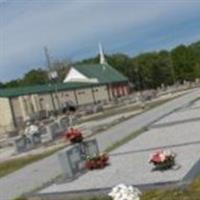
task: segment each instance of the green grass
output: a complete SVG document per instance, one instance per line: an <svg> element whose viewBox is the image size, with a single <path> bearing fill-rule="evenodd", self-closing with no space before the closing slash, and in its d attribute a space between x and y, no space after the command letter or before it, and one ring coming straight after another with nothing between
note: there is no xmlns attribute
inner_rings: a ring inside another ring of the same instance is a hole
<svg viewBox="0 0 200 200"><path fill-rule="evenodd" d="M141 200L200 200L200 177L198 177L192 184L185 189L174 189L168 190L160 189L144 192L142 196Z"/></svg>
<svg viewBox="0 0 200 200"><path fill-rule="evenodd" d="M194 182L185 189L160 189L147 191L142 193L140 200L200 200L200 177L198 177ZM107 196L102 197L98 196L99 197L93 197L87 198L81 197L83 198L75 198L72 200L110 200L112 199ZM70 199L65 199L68 200Z"/></svg>
<svg viewBox="0 0 200 200"><path fill-rule="evenodd" d="M200 100L200 97L197 97L197 98L189 102L190 105L192 105Z"/></svg>
<svg viewBox="0 0 200 200"><path fill-rule="evenodd" d="M184 189L177 188L171 189L158 189L146 191L142 193L140 200L200 200L200 177L199 177L194 180L193 183ZM98 195L98 196L87 197L83 197L77 198L79 197L71 198L66 198L66 200L112 200L111 198L105 195L105 196ZM27 200L24 198L22 199L14 199L17 200ZM56 200L58 199L53 199Z"/></svg>
<svg viewBox="0 0 200 200"><path fill-rule="evenodd" d="M146 128L142 128L134 132L120 140L116 142L107 148L106 148L105 152L109 153L110 152L125 144L136 137L141 134L148 129Z"/></svg>
<svg viewBox="0 0 200 200"><path fill-rule="evenodd" d="M27 200L27 198L25 197L19 197L17 198L13 199L15 200Z"/></svg>
<svg viewBox="0 0 200 200"><path fill-rule="evenodd" d="M31 155L24 157L11 160L0 163L0 177L2 177L11 173L23 167L36 161L38 161L47 157L51 155L59 150L63 148L64 147L60 147L53 150L50 150L50 151L35 155Z"/></svg>

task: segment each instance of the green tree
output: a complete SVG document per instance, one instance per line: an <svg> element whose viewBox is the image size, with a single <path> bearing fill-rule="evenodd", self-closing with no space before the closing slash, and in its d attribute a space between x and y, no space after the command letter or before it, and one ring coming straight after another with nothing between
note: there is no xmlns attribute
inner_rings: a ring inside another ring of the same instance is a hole
<svg viewBox="0 0 200 200"><path fill-rule="evenodd" d="M124 75L129 76L130 79L131 77L130 71L131 65L131 60L128 55L118 53L116 54L112 54L114 55L107 56L107 62L116 69L124 74Z"/></svg>
<svg viewBox="0 0 200 200"><path fill-rule="evenodd" d="M0 84L0 88L4 88L5 86L1 81Z"/></svg>
<svg viewBox="0 0 200 200"><path fill-rule="evenodd" d="M42 69L36 69L32 70L25 74L23 79L22 82L25 85L29 85L44 84L48 82L48 76L46 71Z"/></svg>
<svg viewBox="0 0 200 200"><path fill-rule="evenodd" d="M21 79L15 79L17 80L12 80L8 82L7 82L4 84L5 88L13 88L21 86Z"/></svg>
<svg viewBox="0 0 200 200"><path fill-rule="evenodd" d="M107 62L113 67L128 77L130 81L134 84L136 89L140 89L155 88L159 86L163 83L166 85L174 84L177 81L183 82L185 80L192 81L200 77L200 41L187 46L183 45L178 46L170 51L166 51L152 52L144 53L134 57L131 57L125 54L118 53L111 55L105 55ZM40 69L37 69L27 72L22 79L13 80L4 84L0 84L0 88L5 87L15 87L22 86L39 84L43 84L49 81L47 75L47 71ZM58 73L59 77L59 81L62 82L66 75L69 69L69 67L78 64L95 64L99 63L99 54L97 56L74 63L72 63L69 59L61 60L57 60L53 62L52 66Z"/></svg>
<svg viewBox="0 0 200 200"><path fill-rule="evenodd" d="M62 59L64 60L57 60L53 62L52 67L53 69L57 71L58 75L58 80L59 82L63 82L63 81L67 74L69 70L72 65L72 64L71 60L67 59Z"/></svg>
<svg viewBox="0 0 200 200"><path fill-rule="evenodd" d="M190 81L194 80L195 76L195 73L194 68L196 63L195 62L195 56L194 51L192 51L189 47L182 45L181 45L172 50L171 54L174 68L175 70L176 76L177 74L177 79L180 81L186 80Z"/></svg>

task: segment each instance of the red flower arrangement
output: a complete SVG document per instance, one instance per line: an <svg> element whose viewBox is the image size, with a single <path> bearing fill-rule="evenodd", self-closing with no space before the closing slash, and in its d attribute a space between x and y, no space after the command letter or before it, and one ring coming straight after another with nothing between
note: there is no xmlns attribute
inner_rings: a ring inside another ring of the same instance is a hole
<svg viewBox="0 0 200 200"><path fill-rule="evenodd" d="M173 165L174 167L175 161L175 157L176 157L175 153L172 152L168 150L167 151L159 150L161 151L157 151L150 156L149 162L154 164L156 170L157 169L168 169L172 167Z"/></svg>
<svg viewBox="0 0 200 200"><path fill-rule="evenodd" d="M70 128L64 135L67 140L70 140L71 143L77 143L82 142L83 138L82 134L78 129Z"/></svg>
<svg viewBox="0 0 200 200"><path fill-rule="evenodd" d="M92 157L88 157L86 160L85 165L86 168L90 170L96 169L100 169L106 167L104 166L108 165L109 156L106 154L100 154L102 155L97 155Z"/></svg>

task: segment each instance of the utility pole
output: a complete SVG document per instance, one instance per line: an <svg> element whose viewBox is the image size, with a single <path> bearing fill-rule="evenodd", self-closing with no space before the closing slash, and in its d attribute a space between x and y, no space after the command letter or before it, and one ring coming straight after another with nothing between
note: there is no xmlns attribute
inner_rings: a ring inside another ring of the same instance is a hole
<svg viewBox="0 0 200 200"><path fill-rule="evenodd" d="M47 65L49 72L51 69L51 65L50 58L48 50L48 49L45 45L44 49L45 57L46 57Z"/></svg>
<svg viewBox="0 0 200 200"><path fill-rule="evenodd" d="M59 111L60 109L60 102L58 94L58 90L57 81L58 76L57 71L52 68L51 62L48 49L45 45L44 50L44 51L46 59L48 70L48 77L51 82L55 84L53 84L54 86L55 92L55 96L58 107ZM51 94L52 98L52 101L54 109L55 111L56 109L56 104L55 106L54 96L52 95Z"/></svg>

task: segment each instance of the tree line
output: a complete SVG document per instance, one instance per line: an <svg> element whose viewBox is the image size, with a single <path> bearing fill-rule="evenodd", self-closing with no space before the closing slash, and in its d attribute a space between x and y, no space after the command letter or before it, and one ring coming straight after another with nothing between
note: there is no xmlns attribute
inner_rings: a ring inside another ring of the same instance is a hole
<svg viewBox="0 0 200 200"><path fill-rule="evenodd" d="M137 90L146 89L155 88L161 86L161 84L167 85L171 85L177 82L182 83L184 80L189 81L193 81L197 78L200 78L200 41L187 45L180 45L173 49L168 51L164 50L139 54L138 56L132 57L125 54L119 53L114 54L105 56L108 63L113 67L122 73L129 78L129 79L134 85ZM22 79L13 80L6 83L0 83L0 88L6 88L39 84L44 84L49 81L46 69L34 69L25 74ZM58 71L59 77L58 81L62 82L68 70L71 65L80 64L95 64L99 62L99 56L97 55L96 57L85 59L81 61L74 63L67 61L68 60L55 61L52 65L53 68Z"/></svg>

